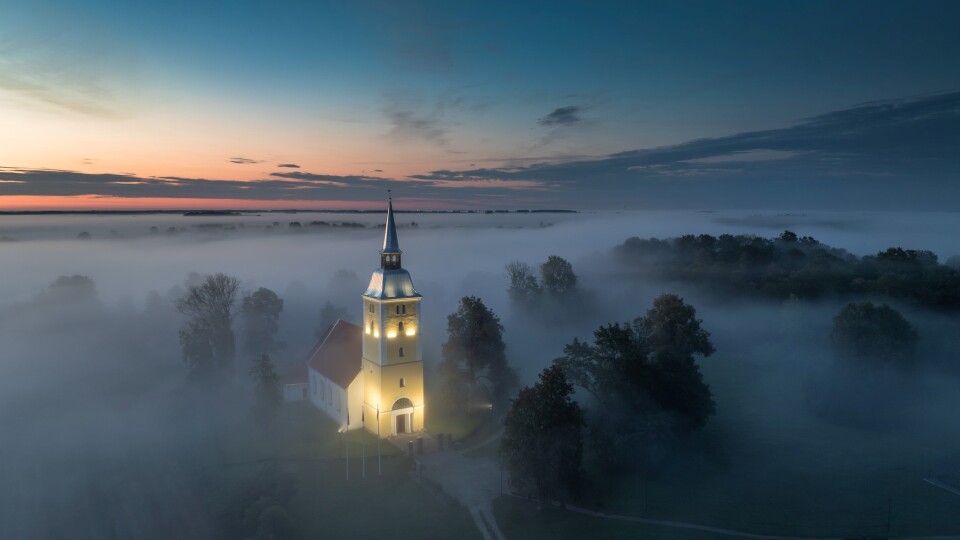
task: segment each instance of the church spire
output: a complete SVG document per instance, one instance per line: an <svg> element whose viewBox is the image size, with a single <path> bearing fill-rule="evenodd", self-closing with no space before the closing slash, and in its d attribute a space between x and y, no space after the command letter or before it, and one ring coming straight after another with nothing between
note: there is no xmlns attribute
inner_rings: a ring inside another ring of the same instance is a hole
<svg viewBox="0 0 960 540"><path fill-rule="evenodd" d="M383 247L380 251L381 257L381 267L385 269L398 269L401 267L400 260L401 251L399 245L392 205L392 196L388 201L388 207L387 218L384 236Z"/></svg>

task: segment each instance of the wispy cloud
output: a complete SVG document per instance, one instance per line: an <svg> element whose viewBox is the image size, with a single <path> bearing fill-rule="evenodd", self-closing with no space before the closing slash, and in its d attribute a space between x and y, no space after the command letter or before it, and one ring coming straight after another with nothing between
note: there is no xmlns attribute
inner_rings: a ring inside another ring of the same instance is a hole
<svg viewBox="0 0 960 540"><path fill-rule="evenodd" d="M447 129L443 127L439 118L419 115L413 111L392 108L384 111L384 112L392 127L387 136L396 139L422 141L441 146L446 146L448 142L447 137Z"/></svg>
<svg viewBox="0 0 960 540"><path fill-rule="evenodd" d="M231 163L238 164L254 164L263 163L265 160L259 160L242 157L232 157L227 160Z"/></svg>
<svg viewBox="0 0 960 540"><path fill-rule="evenodd" d="M277 165L277 167L282 168L293 168L298 169L301 167L297 164L291 163L281 163Z"/></svg>
<svg viewBox="0 0 960 540"><path fill-rule="evenodd" d="M537 123L542 126L551 127L571 125L582 121L580 114L582 109L578 106L564 106L556 109L542 118L538 119Z"/></svg>

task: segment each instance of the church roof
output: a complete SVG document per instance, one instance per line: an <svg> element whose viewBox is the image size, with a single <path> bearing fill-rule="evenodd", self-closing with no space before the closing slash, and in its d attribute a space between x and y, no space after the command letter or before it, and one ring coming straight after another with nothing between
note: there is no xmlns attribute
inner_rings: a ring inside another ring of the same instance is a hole
<svg viewBox="0 0 960 540"><path fill-rule="evenodd" d="M307 365L345 390L353 381L361 370L362 344L362 327L342 320L335 322L320 340L311 352L307 361Z"/></svg>
<svg viewBox="0 0 960 540"><path fill-rule="evenodd" d="M372 275L367 289L363 296L379 299L403 298L418 297L422 296L415 289L409 272L401 268L395 269L385 269L381 268L374 271Z"/></svg>
<svg viewBox="0 0 960 540"><path fill-rule="evenodd" d="M392 199L390 199L388 206L387 221L386 223L383 247L380 252L381 254L390 253L402 253L399 246L395 222L392 205Z"/></svg>
<svg viewBox="0 0 960 540"><path fill-rule="evenodd" d="M305 384L307 381L307 364L298 364L291 369L286 371L284 375L281 379L281 383L285 385Z"/></svg>

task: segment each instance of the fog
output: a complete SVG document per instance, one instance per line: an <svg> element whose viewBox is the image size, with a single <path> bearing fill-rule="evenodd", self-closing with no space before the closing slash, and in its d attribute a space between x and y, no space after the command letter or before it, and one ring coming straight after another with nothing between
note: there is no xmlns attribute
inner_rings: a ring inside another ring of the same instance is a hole
<svg viewBox="0 0 960 540"><path fill-rule="evenodd" d="M379 261L383 214L270 213L238 216L119 215L0 216L0 300L0 435L4 441L0 466L0 538L211 537L214 526L200 497L204 464L214 460L210 431L217 419L238 420L222 410L247 407L238 393L224 392L219 406L207 406L186 383L177 332L184 320L172 307L190 274L224 272L239 279L245 292L266 286L284 299L279 338L288 344L276 357L282 371L302 361L313 342L325 301L343 308L354 321L360 320L360 296ZM574 337L588 339L599 325L642 316L658 294L675 291L696 307L719 352L700 362L717 404L717 414L701 437L704 450L676 460L657 482L669 482L693 469L718 483L733 473L749 479L830 462L829 473L857 481L859 468L878 467L872 455L893 444L911 473L935 466L960 454L960 429L950 416L960 405L955 316L891 302L917 327L921 337L919 353L925 364L909 391L920 396L905 414L878 431L840 426L825 428L808 412L809 381L828 372L831 361L827 340L832 320L844 300L769 302L722 299L691 285L636 280L625 275L609 255L612 249L630 236L667 238L687 234L754 234L770 238L787 229L861 256L894 246L935 251L942 261L959 253L960 213L655 212L463 214L397 214L403 261L423 297L424 354L428 369L436 364L446 332L446 319L463 295L479 296L504 322L508 358L523 383L531 383ZM538 266L551 254L570 260L590 305L586 312L544 322L516 310L508 298L504 264L517 259ZM806 519L827 519L814 493L790 507ZM89 276L96 291L50 287L59 276ZM680 496L660 500L661 511L689 518ZM738 485L729 494L744 505L757 505L758 495ZM688 501L691 508L711 508L710 488ZM890 490L862 504L882 506L887 497L900 497L892 480ZM945 492L930 512L958 504ZM238 379L245 379L249 359L238 354ZM921 534L958 533L920 527L903 533ZM619 493L621 511L633 503L629 493Z"/></svg>

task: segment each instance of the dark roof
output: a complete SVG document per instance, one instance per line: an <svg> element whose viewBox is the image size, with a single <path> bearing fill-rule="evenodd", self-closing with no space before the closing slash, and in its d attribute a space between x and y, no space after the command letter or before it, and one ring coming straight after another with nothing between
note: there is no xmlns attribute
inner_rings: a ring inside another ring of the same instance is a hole
<svg viewBox="0 0 960 540"><path fill-rule="evenodd" d="M339 319L330 328L313 349L308 357L307 365L342 388L347 388L361 370L362 342L362 327Z"/></svg>
<svg viewBox="0 0 960 540"><path fill-rule="evenodd" d="M386 225L385 229L383 247L380 252L383 254L397 254L402 253L399 247L394 216L393 214L392 199L388 202L388 209Z"/></svg>
<svg viewBox="0 0 960 540"><path fill-rule="evenodd" d="M302 384L306 384L307 380L307 364L299 364L286 371L281 380L282 384L287 385Z"/></svg>

